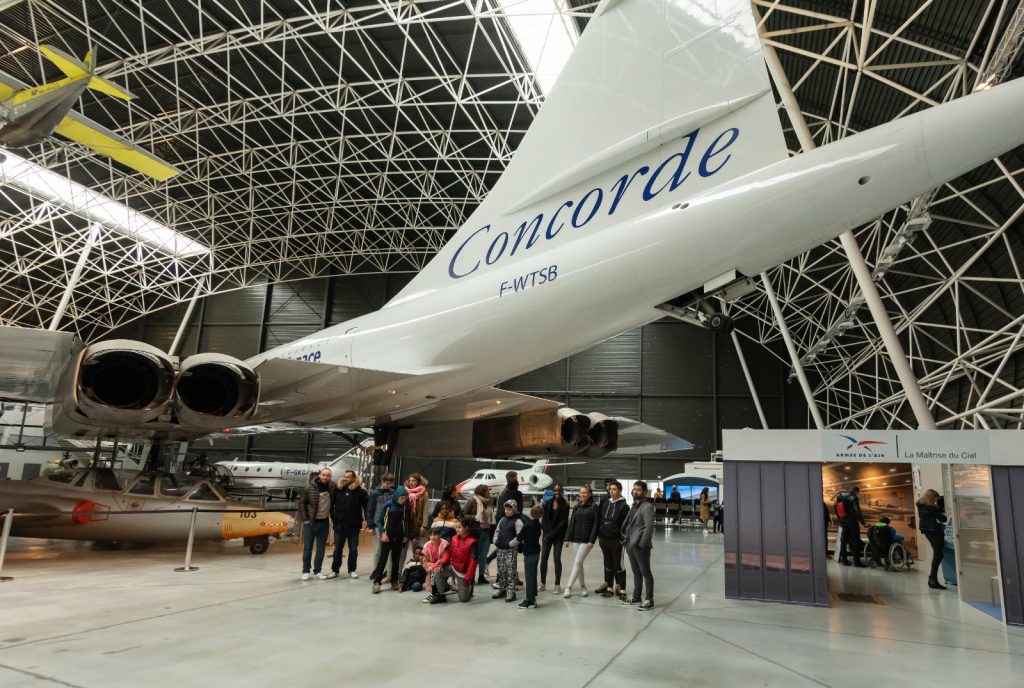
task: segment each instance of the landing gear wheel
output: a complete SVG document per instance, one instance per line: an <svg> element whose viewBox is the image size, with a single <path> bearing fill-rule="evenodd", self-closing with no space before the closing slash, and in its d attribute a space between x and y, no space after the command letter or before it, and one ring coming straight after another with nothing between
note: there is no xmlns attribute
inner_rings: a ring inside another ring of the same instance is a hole
<svg viewBox="0 0 1024 688"><path fill-rule="evenodd" d="M718 333L723 334L728 334L732 332L734 328L734 323L731 317L720 313L714 313L708 317L707 323L709 328Z"/></svg>
<svg viewBox="0 0 1024 688"><path fill-rule="evenodd" d="M265 553L269 548L269 538L261 538L253 541L249 544L249 550L254 555L259 555Z"/></svg>

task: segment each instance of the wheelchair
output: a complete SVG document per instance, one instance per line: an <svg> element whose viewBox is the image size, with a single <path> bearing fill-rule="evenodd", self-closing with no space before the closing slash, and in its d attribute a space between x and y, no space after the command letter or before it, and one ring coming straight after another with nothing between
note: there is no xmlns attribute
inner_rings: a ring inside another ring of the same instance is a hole
<svg viewBox="0 0 1024 688"><path fill-rule="evenodd" d="M865 544L863 556L865 562L872 568L883 566L886 570L901 571L909 569L914 563L912 557L907 549L902 543L893 541L887 528L873 527L868 528L868 540Z"/></svg>

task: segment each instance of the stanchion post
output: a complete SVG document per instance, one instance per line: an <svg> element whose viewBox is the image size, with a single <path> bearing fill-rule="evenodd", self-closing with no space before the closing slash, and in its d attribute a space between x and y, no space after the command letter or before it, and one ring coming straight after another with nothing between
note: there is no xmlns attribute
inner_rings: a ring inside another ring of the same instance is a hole
<svg viewBox="0 0 1024 688"><path fill-rule="evenodd" d="M4 523L2 533L0 536L0 573L2 573L7 546L10 531L12 526L14 514L14 508L8 510L4 516ZM13 577L0 575L0 582L7 582L13 580Z"/></svg>
<svg viewBox="0 0 1024 688"><path fill-rule="evenodd" d="M190 527L184 566L175 568L175 572L190 572L198 570L198 567L191 566L191 560L198 509L197 507L193 507L190 522Z"/></svg>

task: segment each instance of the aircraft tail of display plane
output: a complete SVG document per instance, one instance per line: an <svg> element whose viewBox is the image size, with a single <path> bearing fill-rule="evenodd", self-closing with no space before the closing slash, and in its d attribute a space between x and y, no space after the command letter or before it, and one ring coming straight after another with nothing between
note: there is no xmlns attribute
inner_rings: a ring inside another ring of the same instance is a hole
<svg viewBox="0 0 1024 688"><path fill-rule="evenodd" d="M39 45L39 51L65 74L65 78L38 86L31 86L4 72L0 72L0 145L17 148L39 143L55 133L84 145L135 170L161 181L177 175L178 169L72 109L85 90L90 89L125 100L131 100L134 96L115 84L95 74L95 65L90 51L82 62L53 46Z"/></svg>
<svg viewBox="0 0 1024 688"><path fill-rule="evenodd" d="M180 361L151 346L122 339L82 346L60 333L4 328L0 333L9 397L53 400L52 428L69 435L188 439L230 427L250 430L374 428L380 440L410 455L479 456L599 456L615 448L633 453L685 446L644 426L563 408L554 402L496 389L491 386L660 318L659 306L728 274L755 275L944 183L1024 142L1024 80L1013 81L911 115L789 158L748 0L682 3L665 0L603 0L511 162L486 199L416 278L382 309L241 361L219 354L199 354Z"/></svg>

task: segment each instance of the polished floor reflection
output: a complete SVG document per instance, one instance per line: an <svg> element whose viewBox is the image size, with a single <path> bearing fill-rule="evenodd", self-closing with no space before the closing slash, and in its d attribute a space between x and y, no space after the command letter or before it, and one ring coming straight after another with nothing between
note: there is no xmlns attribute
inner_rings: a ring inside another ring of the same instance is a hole
<svg viewBox="0 0 1024 688"><path fill-rule="evenodd" d="M470 604L423 605L418 593L370 595L368 557L360 560L361 579L300 582L298 545L277 542L266 555L254 556L237 544L197 548L193 561L200 571L178 574L184 547L106 552L79 544L13 539L4 572L16 580L0 585L0 686L159 687L187 685L248 686L322 685L356 680L358 686L470 686L497 676L500 685L607 686L862 686L879 684L1019 686L1024 672L1024 630L1009 629L958 603L955 592L935 593L925 587L926 572L899 573L829 566L831 590L871 595L877 603L839 602L827 610L724 599L721 536L677 531L658 534L654 556L656 610L642 613L594 595L569 599L544 592L537 610L519 610L481 590ZM602 562L596 547L585 563L589 588L601 582Z"/></svg>

